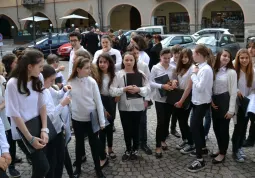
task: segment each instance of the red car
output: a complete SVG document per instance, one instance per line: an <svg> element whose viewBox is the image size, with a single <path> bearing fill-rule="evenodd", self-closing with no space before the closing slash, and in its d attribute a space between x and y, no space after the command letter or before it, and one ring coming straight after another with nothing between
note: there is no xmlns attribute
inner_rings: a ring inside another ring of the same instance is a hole
<svg viewBox="0 0 255 178"><path fill-rule="evenodd" d="M69 59L70 53L72 49L72 47L70 43L66 43L64 44L58 48L57 53L58 55L66 59Z"/></svg>

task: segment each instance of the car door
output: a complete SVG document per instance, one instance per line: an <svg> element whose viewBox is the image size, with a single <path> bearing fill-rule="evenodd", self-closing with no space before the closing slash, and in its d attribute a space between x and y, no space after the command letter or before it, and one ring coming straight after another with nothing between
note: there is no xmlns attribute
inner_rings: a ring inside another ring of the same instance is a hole
<svg viewBox="0 0 255 178"><path fill-rule="evenodd" d="M194 42L192 37L190 36L183 36L183 41L181 45L182 46L184 47L193 43Z"/></svg>
<svg viewBox="0 0 255 178"><path fill-rule="evenodd" d="M176 36L173 38L172 39L169 44L168 46L173 46L178 44L182 44L183 43L183 39L182 36Z"/></svg>
<svg viewBox="0 0 255 178"><path fill-rule="evenodd" d="M232 61L235 56L236 52L236 48L234 44L232 42L231 44L230 37L231 36L223 34L221 38L220 37L219 45L222 49L226 49L227 50L231 53L232 57Z"/></svg>

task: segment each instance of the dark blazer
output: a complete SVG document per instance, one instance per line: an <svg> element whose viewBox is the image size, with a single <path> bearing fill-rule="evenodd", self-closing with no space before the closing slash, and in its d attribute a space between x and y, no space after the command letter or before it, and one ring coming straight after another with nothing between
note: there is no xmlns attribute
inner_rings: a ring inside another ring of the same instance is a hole
<svg viewBox="0 0 255 178"><path fill-rule="evenodd" d="M150 71L153 66L154 65L156 65L160 60L160 52L162 49L162 45L163 44L159 43L157 44L151 48L150 53L150 60L149 67Z"/></svg>
<svg viewBox="0 0 255 178"><path fill-rule="evenodd" d="M84 40L83 44L84 48L88 50L93 56L95 53L99 48L98 44L99 42L98 35L93 32L90 32L86 34Z"/></svg>
<svg viewBox="0 0 255 178"><path fill-rule="evenodd" d="M123 34L120 39L119 42L119 46L122 53L126 52L127 44L127 39L125 35Z"/></svg>

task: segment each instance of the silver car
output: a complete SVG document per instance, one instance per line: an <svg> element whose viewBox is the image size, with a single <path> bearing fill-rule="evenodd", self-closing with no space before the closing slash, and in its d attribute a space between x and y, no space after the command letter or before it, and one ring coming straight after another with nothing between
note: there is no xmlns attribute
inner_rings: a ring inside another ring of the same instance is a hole
<svg viewBox="0 0 255 178"><path fill-rule="evenodd" d="M185 47L187 45L191 44L195 42L195 39L190 35L178 34L174 34L172 35L168 35L168 37L161 41L162 47L165 48L171 47L178 44L179 45L183 47Z"/></svg>

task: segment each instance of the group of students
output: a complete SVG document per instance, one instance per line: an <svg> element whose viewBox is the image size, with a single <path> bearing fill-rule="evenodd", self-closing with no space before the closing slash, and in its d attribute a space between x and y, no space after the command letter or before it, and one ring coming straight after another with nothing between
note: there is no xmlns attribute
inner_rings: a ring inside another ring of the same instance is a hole
<svg viewBox="0 0 255 178"><path fill-rule="evenodd" d="M232 138L233 154L236 161L244 162L245 156L242 147L249 119L254 117L253 105L255 101L255 96L253 92L255 82L253 63L251 55L253 48L239 50L233 63L231 53L224 49L214 58L209 49L202 45L197 45L194 51L176 46L171 49L162 49L159 55L158 63L152 67L151 72L148 66L151 59L143 50L145 43L143 37L137 35L133 36L126 52L122 57L119 51L111 47L111 38L106 35L101 38L102 49L97 51L93 57L81 45L81 33L73 32L68 35L73 49L70 55L68 81L65 81L60 71L65 69L58 65L59 61L57 55L49 55L47 60L48 64L44 66L44 55L37 50L27 49L19 58L15 57L5 68L9 70L7 76L7 83L1 85L2 93L1 114L6 107L6 113L0 115L6 126L4 128L0 119L0 146L1 150L0 167L0 176L7 177L5 171L11 162L11 160L15 160L15 154L9 154L9 145L5 136L5 131L12 134L11 140L17 140L18 145L31 161L32 167L32 178L55 178L62 177L64 164L69 176L75 178L80 177L82 164L86 159L84 139L87 134L97 177L106 177L101 170L109 163L109 159L115 159L113 140L113 129L117 103L124 135L126 149L122 157L122 161L137 160L139 156L139 147L148 154L153 154L147 144L147 109L154 103L157 117L155 157L159 159L163 156L162 151L168 149L166 142L169 132L170 118L178 120L182 138L182 142L175 147L183 154L189 154L197 159L188 167L188 171L197 172L205 167L203 156L209 154L206 144L203 122L204 116L211 111L214 130L218 145L218 151L210 156L214 157L211 163L216 164L224 162L229 143L229 127L230 119L234 118L235 126ZM67 147L71 137L70 123L71 121L75 139L75 160L76 171L73 170ZM39 119L41 126L41 133L37 135L32 135L28 124ZM168 103L168 95L162 95L162 91L169 93L180 90L182 94L175 103ZM168 81L161 83L155 79L167 75ZM34 148L31 153L30 145ZM6 75L3 70L1 75ZM136 77L131 80L132 75ZM50 127L51 123L55 128Z"/></svg>

